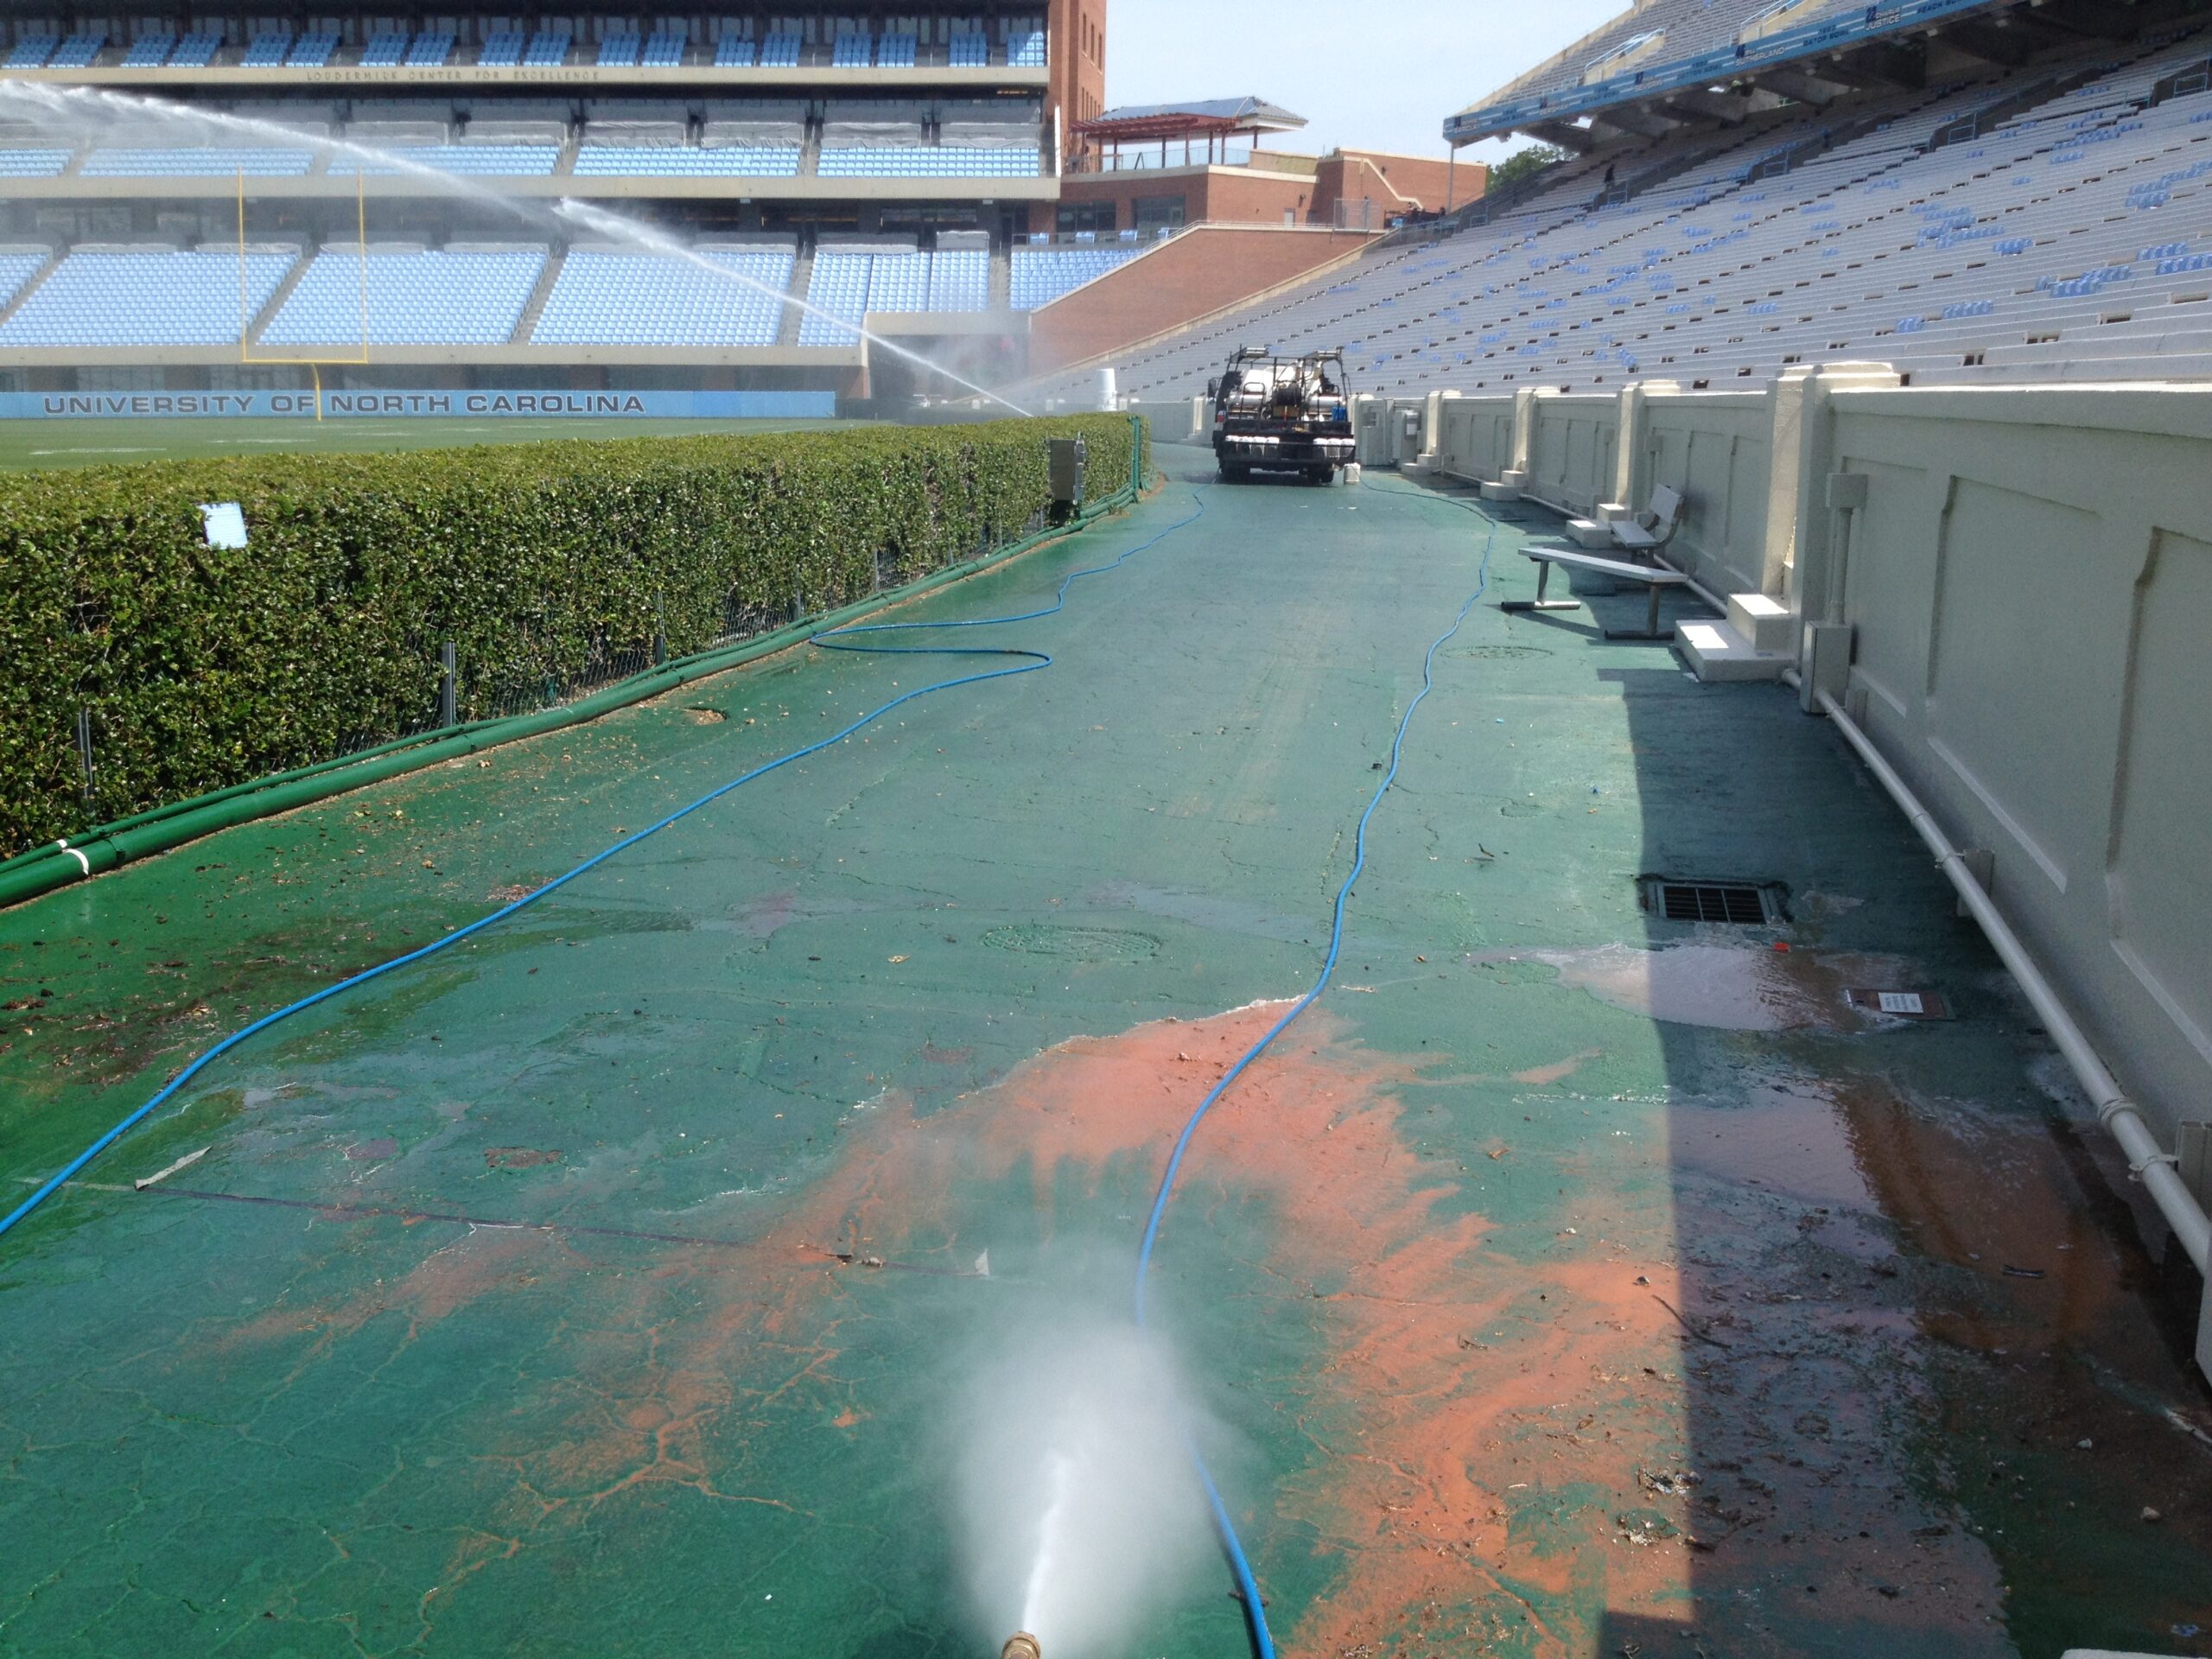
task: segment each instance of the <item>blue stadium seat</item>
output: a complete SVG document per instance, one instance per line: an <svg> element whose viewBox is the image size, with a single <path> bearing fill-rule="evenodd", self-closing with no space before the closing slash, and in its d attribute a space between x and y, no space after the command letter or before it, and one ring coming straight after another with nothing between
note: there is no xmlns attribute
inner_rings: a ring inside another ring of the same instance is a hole
<svg viewBox="0 0 2212 1659"><path fill-rule="evenodd" d="M595 60L599 67L635 67L639 61L642 42L641 38L636 32L619 31L602 35Z"/></svg>
<svg viewBox="0 0 2212 1659"><path fill-rule="evenodd" d="M826 178L895 177L943 178L980 177L1036 177L1041 171L1040 154L1034 149L974 149L942 146L823 148L817 161L817 175Z"/></svg>
<svg viewBox="0 0 2212 1659"><path fill-rule="evenodd" d="M358 248L327 248L319 253L261 335L264 345L293 346L357 346L363 339L364 283L365 280L367 339L371 344L499 344L511 339L548 257L544 249L483 251L379 251L372 247L364 257Z"/></svg>
<svg viewBox="0 0 2212 1659"><path fill-rule="evenodd" d="M1010 67L1046 67L1047 63L1047 38L1043 31L1030 31L1008 39L1007 62Z"/></svg>
<svg viewBox="0 0 2212 1659"><path fill-rule="evenodd" d="M372 34L363 48L359 60L361 67L397 67L403 65L409 41L407 32L384 30Z"/></svg>
<svg viewBox="0 0 2212 1659"><path fill-rule="evenodd" d="M340 44L340 36L336 31L323 30L306 32L301 35L283 60L290 67L319 67L326 66Z"/></svg>
<svg viewBox="0 0 2212 1659"><path fill-rule="evenodd" d="M519 67L527 37L523 32L516 30L499 30L487 33L479 51L477 62L483 67Z"/></svg>
<svg viewBox="0 0 2212 1659"><path fill-rule="evenodd" d="M573 171L575 176L724 176L796 177L802 153L798 146L625 146L586 144L579 149Z"/></svg>
<svg viewBox="0 0 2212 1659"><path fill-rule="evenodd" d="M756 44L748 38L734 35L725 35L717 41L715 61L716 67L753 67L756 59Z"/></svg>
<svg viewBox="0 0 2212 1659"><path fill-rule="evenodd" d="M524 58L524 67L558 67L565 64L572 42L571 35L566 29L548 29L540 30L531 36Z"/></svg>
<svg viewBox="0 0 2212 1659"><path fill-rule="evenodd" d="M770 68L795 68L799 67L803 42L801 36L794 33L770 33L762 40L760 54L760 67Z"/></svg>
<svg viewBox="0 0 2212 1659"><path fill-rule="evenodd" d="M643 67L674 67L682 66L687 42L684 34L672 31L657 31L646 36L640 56Z"/></svg>
<svg viewBox="0 0 2212 1659"><path fill-rule="evenodd" d="M219 29L202 29L186 33L180 39L167 60L168 67L203 67L208 66L223 44L223 35Z"/></svg>
<svg viewBox="0 0 2212 1659"><path fill-rule="evenodd" d="M436 32L426 31L416 35L406 53L404 62L409 67L444 67L455 46L455 35L449 31Z"/></svg>
<svg viewBox="0 0 2212 1659"><path fill-rule="evenodd" d="M5 308L45 264L45 257L40 253L0 251L0 308Z"/></svg>
<svg viewBox="0 0 2212 1659"><path fill-rule="evenodd" d="M840 33L834 38L831 64L837 67L869 67L873 62L873 37L868 35L856 33Z"/></svg>
<svg viewBox="0 0 2212 1659"><path fill-rule="evenodd" d="M241 337L241 308L249 319L265 305L296 259L293 253L249 251L243 258L235 252L77 251L65 258L0 327L0 347L51 348L236 344Z"/></svg>
<svg viewBox="0 0 2212 1659"><path fill-rule="evenodd" d="M599 344L713 347L766 347L779 338L795 258L791 250L702 250L698 259L734 274L725 277L688 259L647 253L580 249L568 254L530 337L535 345Z"/></svg>
<svg viewBox="0 0 2212 1659"><path fill-rule="evenodd" d="M260 31L251 37L240 60L241 67L251 68L281 67L285 64L294 37L289 30Z"/></svg>
<svg viewBox="0 0 2212 1659"><path fill-rule="evenodd" d="M0 177L48 177L59 175L66 167L73 152L66 149L0 149Z"/></svg>
<svg viewBox="0 0 2212 1659"><path fill-rule="evenodd" d="M308 173L315 158L312 150L264 148L128 148L97 149L90 152L80 171L86 177L211 176L245 174L249 176L299 176Z"/></svg>
<svg viewBox="0 0 2212 1659"><path fill-rule="evenodd" d="M158 67L163 65L176 45L176 35L168 30L136 35L122 60L122 67L131 68Z"/></svg>
<svg viewBox="0 0 2212 1659"><path fill-rule="evenodd" d="M918 61L918 39L913 33L886 33L878 39L874 65L879 67L915 67Z"/></svg>
<svg viewBox="0 0 2212 1659"><path fill-rule="evenodd" d="M951 67L957 68L985 67L988 65L989 48L988 36L976 33L962 33L952 35L950 44L949 60Z"/></svg>
<svg viewBox="0 0 2212 1659"><path fill-rule="evenodd" d="M1012 253L1010 302L1014 311L1032 311L1052 302L1071 291L1114 270L1142 251L1113 246L1016 250Z"/></svg>
<svg viewBox="0 0 2212 1659"><path fill-rule="evenodd" d="M105 45L106 37L104 31L96 30L74 34L64 39L47 62L46 67L55 69L79 68L90 67Z"/></svg>
<svg viewBox="0 0 2212 1659"><path fill-rule="evenodd" d="M18 38L3 67L11 69L35 69L45 67L60 44L55 36L27 35Z"/></svg>
<svg viewBox="0 0 2212 1659"><path fill-rule="evenodd" d="M561 151L558 145L483 143L434 145L379 145L397 159L455 175L548 176L556 170ZM403 168L361 160L341 152L333 156L327 170L331 175L391 176L404 173Z"/></svg>

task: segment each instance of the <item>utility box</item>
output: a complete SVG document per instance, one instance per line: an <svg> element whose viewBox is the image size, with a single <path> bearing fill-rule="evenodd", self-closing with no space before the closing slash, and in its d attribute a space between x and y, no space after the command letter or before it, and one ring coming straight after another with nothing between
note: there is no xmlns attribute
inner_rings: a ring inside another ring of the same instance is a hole
<svg viewBox="0 0 2212 1659"><path fill-rule="evenodd" d="M1048 480L1050 493L1056 508L1072 513L1084 501L1087 464L1087 447L1083 437L1048 440Z"/></svg>

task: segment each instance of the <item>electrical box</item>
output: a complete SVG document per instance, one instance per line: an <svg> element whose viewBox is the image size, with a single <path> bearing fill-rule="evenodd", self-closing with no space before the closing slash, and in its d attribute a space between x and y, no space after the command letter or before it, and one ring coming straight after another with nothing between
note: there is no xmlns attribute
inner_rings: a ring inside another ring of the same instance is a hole
<svg viewBox="0 0 2212 1659"><path fill-rule="evenodd" d="M1069 508L1079 507L1084 499L1088 448L1081 436L1071 439L1048 440L1048 484L1054 504Z"/></svg>

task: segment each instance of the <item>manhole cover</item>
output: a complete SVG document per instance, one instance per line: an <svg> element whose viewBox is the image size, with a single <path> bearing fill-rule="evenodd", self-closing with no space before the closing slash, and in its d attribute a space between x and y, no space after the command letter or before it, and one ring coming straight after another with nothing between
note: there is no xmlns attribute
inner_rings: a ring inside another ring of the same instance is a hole
<svg viewBox="0 0 2212 1659"><path fill-rule="evenodd" d="M990 930L982 936L984 944L995 948L1039 955L1096 962L1139 961L1154 957L1160 950L1160 941L1145 933L1116 930L1033 924L1006 925Z"/></svg>

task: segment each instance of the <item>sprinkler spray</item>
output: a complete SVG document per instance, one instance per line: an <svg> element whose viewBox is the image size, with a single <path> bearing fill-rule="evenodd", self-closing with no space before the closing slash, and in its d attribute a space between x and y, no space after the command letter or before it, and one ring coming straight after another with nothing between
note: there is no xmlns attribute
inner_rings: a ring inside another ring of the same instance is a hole
<svg viewBox="0 0 2212 1659"><path fill-rule="evenodd" d="M1018 1632L1006 1641L999 1659L1041 1659L1039 1645L1036 1638L1026 1632Z"/></svg>

